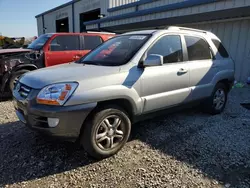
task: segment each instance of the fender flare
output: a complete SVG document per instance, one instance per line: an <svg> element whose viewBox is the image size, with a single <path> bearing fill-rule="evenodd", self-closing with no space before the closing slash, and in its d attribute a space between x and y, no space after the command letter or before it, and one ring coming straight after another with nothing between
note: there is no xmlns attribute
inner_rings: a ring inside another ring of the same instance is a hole
<svg viewBox="0 0 250 188"><path fill-rule="evenodd" d="M16 66L11 70L11 74L14 72L18 71L22 69L25 69L30 70L32 70L30 71L35 70L39 68L35 65L33 64L20 64Z"/></svg>
<svg viewBox="0 0 250 188"><path fill-rule="evenodd" d="M14 73L20 70L25 69L30 70L30 71L38 69L38 67L36 65L32 64L20 64L14 67L10 70L4 74L2 79L0 91L3 92L5 91L7 84L11 77L13 73Z"/></svg>

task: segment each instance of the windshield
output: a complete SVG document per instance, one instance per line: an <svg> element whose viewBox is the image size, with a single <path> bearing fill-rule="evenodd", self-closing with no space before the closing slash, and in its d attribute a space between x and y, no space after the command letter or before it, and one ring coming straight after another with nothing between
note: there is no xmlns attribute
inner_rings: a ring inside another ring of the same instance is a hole
<svg viewBox="0 0 250 188"><path fill-rule="evenodd" d="M40 50L52 35L53 34L45 34L43 35L42 35L34 41L28 46L28 49L31 49Z"/></svg>
<svg viewBox="0 0 250 188"><path fill-rule="evenodd" d="M79 62L81 63L98 65L107 66L118 66L127 63L150 37L150 35L123 35L111 39L104 43L88 54L82 58Z"/></svg>

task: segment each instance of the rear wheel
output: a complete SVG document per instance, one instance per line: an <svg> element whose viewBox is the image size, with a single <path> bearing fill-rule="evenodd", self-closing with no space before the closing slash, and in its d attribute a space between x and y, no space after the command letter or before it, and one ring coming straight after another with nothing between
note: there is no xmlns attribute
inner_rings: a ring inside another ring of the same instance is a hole
<svg viewBox="0 0 250 188"><path fill-rule="evenodd" d="M17 71L13 73L12 74L12 75L9 82L9 88L12 93L13 90L16 82L17 82L21 75L25 74L26 73L30 71L28 70L25 69Z"/></svg>
<svg viewBox="0 0 250 188"><path fill-rule="evenodd" d="M129 118L126 112L122 109L113 105L108 107L97 109L84 125L83 133L80 139L81 144L87 152L90 155L95 158L100 159L106 158L111 156L115 154L124 146L128 139L130 134L131 127L131 123Z"/></svg>
<svg viewBox="0 0 250 188"><path fill-rule="evenodd" d="M215 87L215 88L211 96L208 100L205 106L204 106L206 111L209 113L214 114L220 114L224 109L226 105L227 101L228 91L226 85L222 83L218 83Z"/></svg>

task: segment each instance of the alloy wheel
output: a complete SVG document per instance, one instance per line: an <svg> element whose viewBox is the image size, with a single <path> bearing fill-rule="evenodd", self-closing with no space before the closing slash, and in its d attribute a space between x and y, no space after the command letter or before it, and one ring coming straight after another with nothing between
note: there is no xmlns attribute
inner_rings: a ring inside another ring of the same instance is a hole
<svg viewBox="0 0 250 188"><path fill-rule="evenodd" d="M213 104L216 110L220 110L224 105L226 100L226 95L224 90L222 89L218 89L215 93L213 101Z"/></svg>
<svg viewBox="0 0 250 188"><path fill-rule="evenodd" d="M98 147L103 150L109 150L114 148L118 146L122 141L124 137L124 127L122 121L120 117L116 115L112 115L107 117L98 125L97 130L95 136L95 140L97 144Z"/></svg>

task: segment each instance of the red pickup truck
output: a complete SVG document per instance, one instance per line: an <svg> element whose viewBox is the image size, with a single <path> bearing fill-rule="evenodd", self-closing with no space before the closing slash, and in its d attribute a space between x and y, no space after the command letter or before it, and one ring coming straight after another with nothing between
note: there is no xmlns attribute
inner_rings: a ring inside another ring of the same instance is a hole
<svg viewBox="0 0 250 188"><path fill-rule="evenodd" d="M7 91L11 91L13 89L15 81L23 74L27 72L41 68L75 61L79 59L86 54L110 38L116 35L112 33L96 32L88 32L86 33L52 33L42 35L30 44L27 49L16 49L0 50L0 93Z"/></svg>

